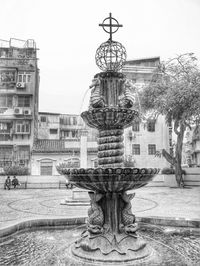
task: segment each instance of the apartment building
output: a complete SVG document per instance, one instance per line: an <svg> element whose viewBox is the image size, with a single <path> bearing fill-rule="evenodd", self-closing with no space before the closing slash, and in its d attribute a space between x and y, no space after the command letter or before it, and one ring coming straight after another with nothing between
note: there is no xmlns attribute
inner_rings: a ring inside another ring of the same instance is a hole
<svg viewBox="0 0 200 266"><path fill-rule="evenodd" d="M38 107L39 75L36 42L31 39L25 41L12 38L8 41L4 40L0 40L0 170L5 166L16 165L30 166L31 152L34 139L37 135Z"/></svg>
<svg viewBox="0 0 200 266"><path fill-rule="evenodd" d="M64 163L68 165L68 167L78 168L79 167L95 167L97 162L97 131L86 126L83 120L79 115L71 114L61 114L55 113L39 112L38 121L38 138L34 142L32 153L32 157L31 172L34 175L57 175L56 165L60 163Z"/></svg>

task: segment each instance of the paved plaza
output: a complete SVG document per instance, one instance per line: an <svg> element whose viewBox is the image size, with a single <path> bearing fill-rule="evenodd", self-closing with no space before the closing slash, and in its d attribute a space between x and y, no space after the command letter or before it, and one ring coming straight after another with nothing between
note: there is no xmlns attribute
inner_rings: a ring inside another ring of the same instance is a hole
<svg viewBox="0 0 200 266"><path fill-rule="evenodd" d="M61 205L60 202L71 195L71 190L63 189L16 189L6 190L0 189L0 229L21 221L29 219L42 218L57 218L86 217L87 215L88 206L73 206ZM200 220L200 187L196 187L183 189L162 187L145 187L135 191L136 193L135 197L132 201L132 209L136 217L154 217L163 218L163 217L176 219L181 218L189 220Z"/></svg>

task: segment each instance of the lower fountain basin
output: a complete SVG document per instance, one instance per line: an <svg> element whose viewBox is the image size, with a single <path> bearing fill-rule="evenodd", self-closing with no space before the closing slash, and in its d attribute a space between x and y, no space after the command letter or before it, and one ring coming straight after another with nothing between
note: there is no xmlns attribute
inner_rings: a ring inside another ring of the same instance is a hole
<svg viewBox="0 0 200 266"><path fill-rule="evenodd" d="M133 189L137 189L148 184L159 171L159 169L155 168L141 168L143 169L135 168L94 168L82 169L84 168L76 169L71 169L63 168L59 171L66 176L70 182L78 187L89 190L96 191L100 193L113 192L122 192Z"/></svg>
<svg viewBox="0 0 200 266"><path fill-rule="evenodd" d="M71 244L79 237L83 230L84 226L78 227L79 226L69 227L66 226L65 229L58 229L45 230L45 229L30 231L17 234L11 236L1 244L0 251L0 265L55 265L78 266L99 265L94 262L89 263L79 264L70 254ZM172 227L147 226L143 227L141 224L138 234L155 250L156 250L154 262L150 261L136 262L136 264L132 263L128 265L141 265L156 266L160 265L165 266L174 265L178 266L195 265L199 265L200 240L200 236L188 234L166 234L168 228ZM104 263L104 266L108 264ZM116 262L115 266L118 265Z"/></svg>

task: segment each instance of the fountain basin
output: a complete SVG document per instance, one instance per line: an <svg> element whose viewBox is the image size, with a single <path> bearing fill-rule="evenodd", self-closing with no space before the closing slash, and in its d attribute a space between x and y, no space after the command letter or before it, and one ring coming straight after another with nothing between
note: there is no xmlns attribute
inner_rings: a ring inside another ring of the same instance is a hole
<svg viewBox="0 0 200 266"><path fill-rule="evenodd" d="M87 266L100 265L93 262L81 264L78 260L76 261L71 258L69 252L71 245L81 233L84 228L83 224L80 229L77 225L72 227L58 228L49 230L43 229L24 232L17 234L6 240L1 244L0 253L0 265L61 265L72 266L76 265ZM165 234L165 228L158 226L149 226L143 227L142 224L138 232L148 243L149 241L155 250L156 250L160 260L156 262L144 261L140 264L137 261L136 264L128 264L130 265L140 265L157 266L161 265L165 266L172 265L182 266L193 265L199 265L200 236L196 235L181 233L183 234ZM117 263L114 265L123 265ZM105 266L110 264L104 263Z"/></svg>
<svg viewBox="0 0 200 266"><path fill-rule="evenodd" d="M115 128L113 129L127 127L131 125L135 119L138 119L139 115L138 111L130 109L125 108L113 107L106 107L104 108L98 108L83 112L81 116L88 126L91 127L101 129L110 129Z"/></svg>
<svg viewBox="0 0 200 266"><path fill-rule="evenodd" d="M62 174L66 175L69 181L74 184L78 187L94 191L101 193L112 192L123 192L128 190L135 189L139 188L148 184L159 171L159 169L155 168L141 168L143 169L135 168L94 168L82 169L84 168L76 169L66 169L62 168Z"/></svg>

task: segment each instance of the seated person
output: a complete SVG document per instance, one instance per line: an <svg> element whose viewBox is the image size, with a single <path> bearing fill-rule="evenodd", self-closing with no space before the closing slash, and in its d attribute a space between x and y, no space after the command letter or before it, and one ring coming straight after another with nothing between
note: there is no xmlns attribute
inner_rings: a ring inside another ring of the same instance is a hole
<svg viewBox="0 0 200 266"><path fill-rule="evenodd" d="M4 189L6 189L10 190L11 185L11 181L10 176L7 176L7 177L4 184Z"/></svg>
<svg viewBox="0 0 200 266"><path fill-rule="evenodd" d="M20 185L18 180L15 175L14 177L13 175L12 184L15 189L17 185L18 187Z"/></svg>

